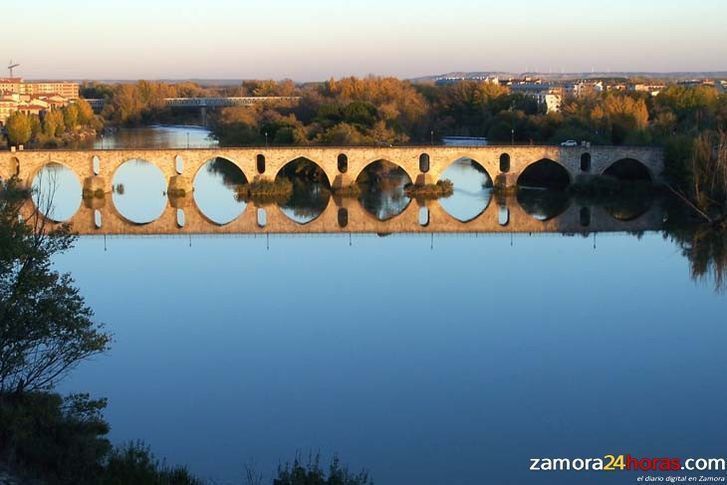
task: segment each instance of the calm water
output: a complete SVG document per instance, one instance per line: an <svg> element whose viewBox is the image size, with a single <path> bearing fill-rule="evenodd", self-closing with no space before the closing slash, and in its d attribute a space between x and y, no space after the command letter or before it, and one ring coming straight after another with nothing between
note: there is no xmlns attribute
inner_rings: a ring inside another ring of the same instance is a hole
<svg viewBox="0 0 727 485"><path fill-rule="evenodd" d="M63 386L63 391L83 391L110 398L108 412L114 442L143 439L171 463L187 464L193 472L221 483L239 483L247 463L269 477L279 463L292 459L297 451L339 455L352 469L368 468L377 484L631 483L631 474L536 474L528 471L529 457L594 457L628 452L636 456L724 456L727 353L727 297L716 293L710 280L694 282L682 251L658 231L636 235L613 233L583 236L549 235L304 236L117 238L81 238L73 250L57 259L58 268L72 272L89 305L116 336L111 353L81 366ZM114 201L126 217L142 222L154 217L165 197L150 168L136 161L115 180ZM210 168L199 173L193 198L208 218L221 224L233 220L246 206L237 195L234 172ZM446 176L455 182L455 195L441 203L450 214L467 222L493 202L488 177L465 160L453 165ZM411 201L396 188L362 193L361 203L383 219ZM287 213L305 223L323 198L318 187L286 204ZM522 202L535 217L546 219L559 210L559 202L534 198Z"/></svg>

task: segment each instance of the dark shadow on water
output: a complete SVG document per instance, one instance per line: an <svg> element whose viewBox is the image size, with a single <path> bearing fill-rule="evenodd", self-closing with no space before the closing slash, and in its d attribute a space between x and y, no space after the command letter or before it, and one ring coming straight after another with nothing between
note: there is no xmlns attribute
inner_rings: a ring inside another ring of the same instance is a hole
<svg viewBox="0 0 727 485"><path fill-rule="evenodd" d="M541 221L546 221L554 218L565 212L568 208L572 198L565 192L560 190L556 190L525 188L520 188L517 192L517 200L522 209L534 218Z"/></svg>
<svg viewBox="0 0 727 485"><path fill-rule="evenodd" d="M356 181L362 189L358 200L366 210L380 220L388 220L402 213L408 206L412 199L404 191L407 185L412 183L411 179L401 167L384 160L380 160L368 165L358 177Z"/></svg>
<svg viewBox="0 0 727 485"><path fill-rule="evenodd" d="M285 165L275 179L288 179L292 184L292 194L286 201L279 204L283 213L298 224L306 224L318 218L326 209L330 201L331 195L330 184L324 171L312 161L305 158L298 158Z"/></svg>

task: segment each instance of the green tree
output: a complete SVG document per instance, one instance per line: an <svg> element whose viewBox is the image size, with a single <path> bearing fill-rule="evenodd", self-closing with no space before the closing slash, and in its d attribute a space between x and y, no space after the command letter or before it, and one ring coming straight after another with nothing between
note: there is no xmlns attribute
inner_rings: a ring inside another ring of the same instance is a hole
<svg viewBox="0 0 727 485"><path fill-rule="evenodd" d="M104 332L102 326L92 321L93 313L86 305L69 275L56 272L51 268L51 257L70 248L74 238L65 227L49 229L37 211L25 221L20 220L19 215L29 196L28 191L19 189L17 179L0 182L0 392L18 392L50 389L61 378L83 360L107 350L111 336Z"/></svg>
<svg viewBox="0 0 727 485"><path fill-rule="evenodd" d="M32 134L32 127L30 119L26 114L19 112L15 112L6 120L6 128L8 136L8 139L11 145L21 145L30 141Z"/></svg>

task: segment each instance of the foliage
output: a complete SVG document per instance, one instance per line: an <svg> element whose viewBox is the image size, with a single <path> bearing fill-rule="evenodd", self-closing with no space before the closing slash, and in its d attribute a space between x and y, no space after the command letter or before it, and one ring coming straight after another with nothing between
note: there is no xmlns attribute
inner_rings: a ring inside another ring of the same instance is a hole
<svg viewBox="0 0 727 485"><path fill-rule="evenodd" d="M322 469L320 462L320 454L314 456L310 456L305 464L301 461L300 457L296 457L292 464L287 464L283 467L279 467L277 477L272 481L273 485L361 485L372 484L366 472L362 472L358 474L352 474L344 467L342 467L338 458L334 456L328 468L327 472Z"/></svg>
<svg viewBox="0 0 727 485"><path fill-rule="evenodd" d="M59 379L84 359L103 352L108 348L110 338L101 325L92 321L93 312L86 305L69 275L56 272L51 267L51 257L70 248L74 238L65 227L50 229L36 211L27 221L18 220L21 209L28 201L29 193L19 188L17 179L0 182L0 392L17 392L49 389Z"/></svg>
<svg viewBox="0 0 727 485"><path fill-rule="evenodd" d="M26 144L31 138L33 132L31 122L29 116L20 112L15 112L9 116L6 122L6 129L9 143L16 146Z"/></svg>
<svg viewBox="0 0 727 485"><path fill-rule="evenodd" d="M101 418L100 411L105 405L105 401L93 401L86 395L70 396L64 399L57 394L45 393L1 393L0 398L0 459L33 477L42 477L50 483L93 483L93 478L102 472L102 459L111 451L111 445L105 437L109 430L108 424Z"/></svg>
<svg viewBox="0 0 727 485"><path fill-rule="evenodd" d="M113 450L107 460L106 466L98 480L98 485L125 485L129 484L142 485L202 485L202 481L189 473L185 467L170 467L155 458L148 446L140 442L135 442Z"/></svg>

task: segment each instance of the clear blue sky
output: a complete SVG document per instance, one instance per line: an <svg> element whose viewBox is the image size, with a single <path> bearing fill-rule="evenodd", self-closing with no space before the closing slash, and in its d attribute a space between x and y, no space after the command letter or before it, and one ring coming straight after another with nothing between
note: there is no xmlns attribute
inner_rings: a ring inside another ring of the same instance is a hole
<svg viewBox="0 0 727 485"><path fill-rule="evenodd" d="M652 71L727 70L727 6L723 0L615 0L600 2L565 0L476 1L468 0L372 0L355 2L343 0L257 0L128 0L122 1L38 0L34 2L8 1L2 7L3 29L0 57L2 64L11 58L23 64L17 73L27 78L107 78L122 79L153 78L290 78L301 81L323 79L333 76L377 74L407 77L458 70L558 71Z"/></svg>

